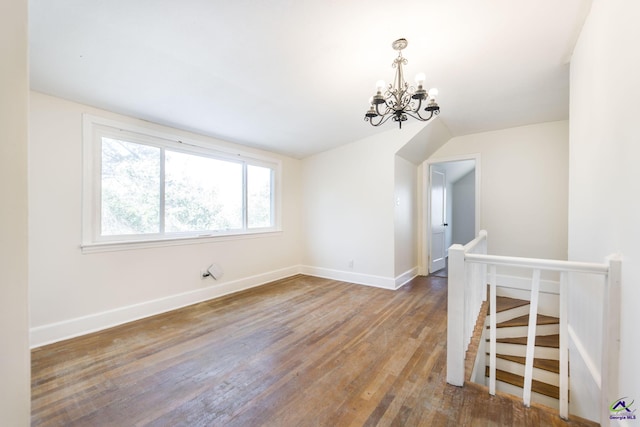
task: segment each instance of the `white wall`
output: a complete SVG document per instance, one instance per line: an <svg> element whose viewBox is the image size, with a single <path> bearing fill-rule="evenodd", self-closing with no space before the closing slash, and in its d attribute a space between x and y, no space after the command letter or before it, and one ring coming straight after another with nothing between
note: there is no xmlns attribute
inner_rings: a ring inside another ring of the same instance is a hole
<svg viewBox="0 0 640 427"><path fill-rule="evenodd" d="M463 155L479 153L481 157L481 209L480 228L488 231L489 252L493 254L556 259L567 259L567 235L568 161L568 121L558 121L452 138L429 159L433 161Z"/></svg>
<svg viewBox="0 0 640 427"><path fill-rule="evenodd" d="M418 244L419 240L418 227L417 166L399 156L395 156L395 220L394 225L395 239L395 277L401 276L410 279L417 275L418 257Z"/></svg>
<svg viewBox="0 0 640 427"><path fill-rule="evenodd" d="M475 169L465 175L453 184L452 199L452 219L451 223L452 229L452 243L464 245L475 238Z"/></svg>
<svg viewBox="0 0 640 427"><path fill-rule="evenodd" d="M640 354L640 341L637 330L640 320L638 305L640 297L640 247L637 242L640 236L640 169L637 164L640 157L640 130L638 126L640 90L638 79L640 72L640 53L637 44L640 39L640 2L620 0L594 1L571 60L569 214L569 259L584 261L603 261L604 257L617 251L623 255L620 359L619 396L640 402L640 375L636 367ZM577 308L600 305L598 285L592 282L574 281L571 295L570 318L585 346L595 352L597 328L593 323L592 309L578 314ZM577 386L576 398L592 385L587 379L572 377L572 384ZM599 402L587 401L580 406L588 416L601 410ZM582 364L573 357L571 363L572 369Z"/></svg>
<svg viewBox="0 0 640 427"><path fill-rule="evenodd" d="M396 151L424 128L424 124L414 123L400 129L392 128L376 135L303 159L303 181L304 239L305 243L304 268L305 273L370 285L391 288L396 287L395 242L395 186Z"/></svg>
<svg viewBox="0 0 640 427"><path fill-rule="evenodd" d="M283 161L282 214L283 232L272 235L185 245L84 254L80 250L81 235L82 141L82 113L125 121L133 119L38 93L32 92L30 109L29 178L29 201L31 208L29 223L30 239L29 261L32 345L37 345L167 310L297 273L301 262L300 217L300 160L274 155ZM199 271L214 262L219 263L225 273L221 281L201 280ZM205 138L215 144L234 146L222 141ZM188 133L171 129L172 133L189 137ZM242 146L241 151L262 153Z"/></svg>
<svg viewBox="0 0 640 427"><path fill-rule="evenodd" d="M0 270L0 426L28 426L30 422L30 357L28 341L28 286L27 221L28 213L27 180L28 100L28 69L27 16L28 2L24 0L4 0L0 9L0 51L2 55L0 72L0 192Z"/></svg>

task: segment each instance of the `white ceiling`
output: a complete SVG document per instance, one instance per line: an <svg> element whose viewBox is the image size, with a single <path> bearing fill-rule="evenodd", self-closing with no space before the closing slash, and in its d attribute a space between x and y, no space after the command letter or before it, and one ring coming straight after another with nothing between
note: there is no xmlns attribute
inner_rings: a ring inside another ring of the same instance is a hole
<svg viewBox="0 0 640 427"><path fill-rule="evenodd" d="M591 0L547 0L525 1L503 0L226 0L30 0L30 62L31 86L34 90L159 123L302 158L396 126L392 122L375 129L363 120L376 80L393 81L392 63L396 55L390 43L403 36L410 42L403 53L409 62L404 71L408 80L421 71L427 75L426 85L439 87L440 118L454 136L534 123L568 118L569 59Z"/></svg>

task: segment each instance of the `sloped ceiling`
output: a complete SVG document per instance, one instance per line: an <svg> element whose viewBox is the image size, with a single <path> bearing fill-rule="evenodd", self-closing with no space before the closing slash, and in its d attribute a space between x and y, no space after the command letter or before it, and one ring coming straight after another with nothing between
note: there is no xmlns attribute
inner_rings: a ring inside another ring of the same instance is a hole
<svg viewBox="0 0 640 427"><path fill-rule="evenodd" d="M30 64L31 86L34 90L151 121L301 158L389 129L393 123L375 129L362 120L377 79L393 80L391 42L403 36L410 41L403 53L409 62L405 69L408 80L421 71L427 75L427 85L439 87L442 122L454 136L546 121L568 118L569 58L590 6L590 0L548 0L526 1L500 0L393 0L321 0L309 1L279 0L152 0L30 0Z"/></svg>

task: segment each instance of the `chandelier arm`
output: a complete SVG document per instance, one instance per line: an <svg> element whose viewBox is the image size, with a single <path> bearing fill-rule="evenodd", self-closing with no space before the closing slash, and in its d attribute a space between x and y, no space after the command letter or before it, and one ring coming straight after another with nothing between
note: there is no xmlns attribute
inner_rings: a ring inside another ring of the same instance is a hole
<svg viewBox="0 0 640 427"><path fill-rule="evenodd" d="M383 120L380 121L378 125L381 125L385 123L392 117L394 116L390 114L388 115L386 115Z"/></svg>
<svg viewBox="0 0 640 427"><path fill-rule="evenodd" d="M425 121L426 121L432 118L435 112L431 111L428 117L423 117L421 114L419 110L415 112L416 113L419 119Z"/></svg>
<svg viewBox="0 0 640 427"><path fill-rule="evenodd" d="M392 115L388 115L384 116L380 115L380 120L376 123L373 122L373 118L372 118L369 120L368 120L372 126L379 126L385 123L392 117ZM369 118L365 118L365 120L367 119Z"/></svg>
<svg viewBox="0 0 640 427"><path fill-rule="evenodd" d="M429 120L435 116L439 115L440 110L431 110L430 113L429 117L425 118L422 118L421 114L420 117L420 118L425 121Z"/></svg>
<svg viewBox="0 0 640 427"><path fill-rule="evenodd" d="M386 109L384 113L381 113L379 109L380 104L375 104L375 106L376 114L379 116L383 116L387 114L388 114L389 106L388 107L387 102L385 99L385 103Z"/></svg>
<svg viewBox="0 0 640 427"><path fill-rule="evenodd" d="M413 112L409 111L405 111L405 114L409 115L411 117L421 121L427 121L431 119L434 115L434 113L435 112L431 111L429 116L427 117L423 117L421 116L419 111Z"/></svg>
<svg viewBox="0 0 640 427"><path fill-rule="evenodd" d="M423 99L422 98L418 98L418 106L414 109L411 110L415 112L419 115L420 117L420 113L419 113L422 103Z"/></svg>

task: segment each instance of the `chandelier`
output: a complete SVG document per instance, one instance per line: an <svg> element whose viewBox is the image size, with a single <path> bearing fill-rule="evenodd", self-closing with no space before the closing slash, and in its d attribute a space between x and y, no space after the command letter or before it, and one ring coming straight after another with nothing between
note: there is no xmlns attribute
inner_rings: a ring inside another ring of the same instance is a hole
<svg viewBox="0 0 640 427"><path fill-rule="evenodd" d="M393 49L398 51L398 56L391 65L397 69L393 85L389 84L385 89L385 81L379 80L376 84L377 92L370 100L370 109L366 112L364 120L369 121L372 126L380 126L391 118L401 126L403 122L407 120L409 116L421 121L428 121L435 115L439 114L440 109L435 99L438 93L437 88L432 88L428 92L422 87L426 78L424 73L416 74L417 89L409 85L404 79L403 66L409 62L402 55L402 51L408 44L407 39L401 38L392 43ZM428 114L422 115L420 110L424 103L427 105L424 109Z"/></svg>

